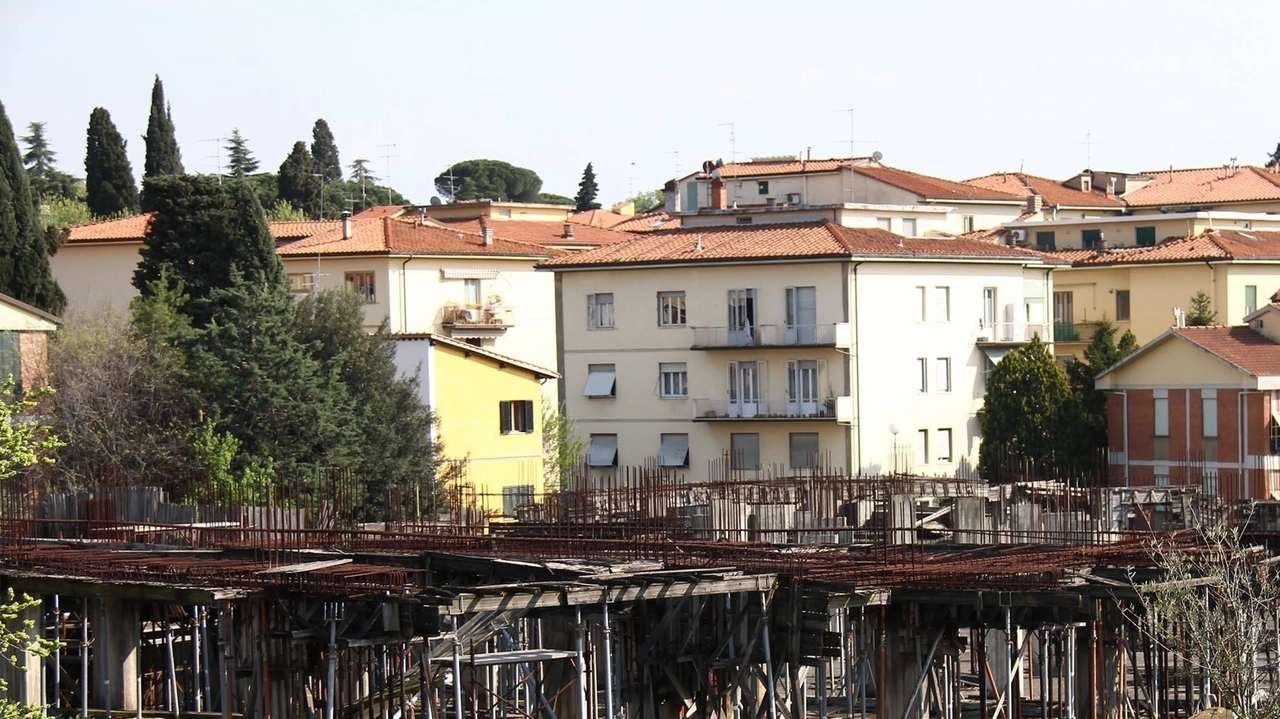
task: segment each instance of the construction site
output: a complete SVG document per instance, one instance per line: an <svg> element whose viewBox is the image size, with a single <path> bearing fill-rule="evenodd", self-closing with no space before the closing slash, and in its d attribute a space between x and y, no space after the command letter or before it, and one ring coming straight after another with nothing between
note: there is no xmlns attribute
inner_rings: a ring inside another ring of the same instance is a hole
<svg viewBox="0 0 1280 719"><path fill-rule="evenodd" d="M1185 717L1214 704L1218 689L1154 639L1133 584L1158 576L1151 543L1192 545L1198 523L1231 517L1234 508L1192 487L1112 488L1048 481L1002 483L895 476L730 477L692 485L670 470L633 468L579 478L572 489L528 499L506 517L485 516L476 497L453 496L446 510L423 513L421 496L388 498L379 523L361 522L354 481L343 472L322 473L240 497L187 486L137 487L106 481L91 489L58 492L18 478L5 484L0 501L0 573L6 588L39 600L19 617L59 646L49 656L21 655L8 676L10 697L62 716L181 716L344 719L792 719L833 717L895 719ZM1256 658L1263 689L1276 683L1274 651ZM1247 530L1265 542L1275 529L1264 515Z"/></svg>

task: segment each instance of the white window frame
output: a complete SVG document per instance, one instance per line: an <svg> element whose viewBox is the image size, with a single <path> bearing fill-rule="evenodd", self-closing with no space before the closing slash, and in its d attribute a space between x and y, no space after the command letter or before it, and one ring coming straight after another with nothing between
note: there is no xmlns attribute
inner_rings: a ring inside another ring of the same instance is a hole
<svg viewBox="0 0 1280 719"><path fill-rule="evenodd" d="M377 302L375 273L371 271L354 271L344 273L344 285L349 291L353 292L363 300L365 304L373 304Z"/></svg>
<svg viewBox="0 0 1280 719"><path fill-rule="evenodd" d="M929 429L918 429L915 447L915 456L917 465L929 465Z"/></svg>
<svg viewBox="0 0 1280 719"><path fill-rule="evenodd" d="M666 399L686 399L688 395L688 377L687 362L674 362L672 363L659 363L659 397Z"/></svg>
<svg viewBox="0 0 1280 719"><path fill-rule="evenodd" d="M917 237L917 218L903 218L901 221L902 230L901 234L905 237Z"/></svg>
<svg viewBox="0 0 1280 719"><path fill-rule="evenodd" d="M877 217L875 221L877 228L887 231L892 232L892 217Z"/></svg>
<svg viewBox="0 0 1280 719"><path fill-rule="evenodd" d="M309 273L290 273L288 276L290 280L292 294L311 294L315 289L315 281L316 277L315 273L307 272Z"/></svg>
<svg viewBox="0 0 1280 719"><path fill-rule="evenodd" d="M1153 433L1155 437L1169 437L1170 428L1169 425L1169 401L1167 395L1162 396L1158 394L1153 397Z"/></svg>
<svg viewBox="0 0 1280 719"><path fill-rule="evenodd" d="M928 358L917 358L918 373L918 394L927 394L929 390L929 365Z"/></svg>
<svg viewBox="0 0 1280 719"><path fill-rule="evenodd" d="M962 233L972 233L975 229L975 215L962 215Z"/></svg>
<svg viewBox="0 0 1280 719"><path fill-rule="evenodd" d="M933 321L939 323L946 323L951 321L950 302L950 286L935 286L934 291L934 312Z"/></svg>
<svg viewBox="0 0 1280 719"><path fill-rule="evenodd" d="M936 373L935 384L935 392L944 393L950 393L952 389L951 358L937 358L935 362Z"/></svg>
<svg viewBox="0 0 1280 719"><path fill-rule="evenodd" d="M687 327L686 291L661 291L657 293L658 313L658 327L662 328Z"/></svg>
<svg viewBox="0 0 1280 719"><path fill-rule="evenodd" d="M587 330L611 330L615 328L614 293L594 293L587 295ZM607 302L601 302L600 299L608 297Z"/></svg>
<svg viewBox="0 0 1280 719"><path fill-rule="evenodd" d="M1202 417L1202 437L1207 438L1219 438L1219 430L1218 401L1216 389L1201 389Z"/></svg>
<svg viewBox="0 0 1280 719"><path fill-rule="evenodd" d="M951 428L940 428L937 430L938 436L936 443L938 452L937 457L938 462L949 463L953 462L953 434Z"/></svg>
<svg viewBox="0 0 1280 719"><path fill-rule="evenodd" d="M916 302L918 309L915 321L918 323L923 323L927 322L928 313L927 308L927 291L925 286L916 286Z"/></svg>

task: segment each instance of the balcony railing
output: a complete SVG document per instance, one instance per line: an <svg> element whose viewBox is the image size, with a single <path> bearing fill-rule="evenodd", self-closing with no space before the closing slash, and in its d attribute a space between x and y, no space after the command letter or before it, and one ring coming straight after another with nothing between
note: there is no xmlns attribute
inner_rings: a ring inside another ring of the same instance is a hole
<svg viewBox="0 0 1280 719"><path fill-rule="evenodd" d="M747 347L835 347L837 343L837 323L808 325L788 325L766 324L756 326L750 325L743 327L694 327L694 342L691 349L733 349Z"/></svg>
<svg viewBox="0 0 1280 719"><path fill-rule="evenodd" d="M1028 343L1033 339L1039 336L1042 340L1049 337L1049 325L1018 322L1002 322L1004 323L987 324L979 323L976 344L1019 344Z"/></svg>
<svg viewBox="0 0 1280 719"><path fill-rule="evenodd" d="M1054 342L1071 343L1078 342L1087 343L1092 340L1099 326L1098 322L1085 322L1081 323L1057 323L1053 324Z"/></svg>
<svg viewBox="0 0 1280 719"><path fill-rule="evenodd" d="M765 420L824 420L833 421L837 418L834 408L828 408L825 402L818 401L808 402L794 402L786 400L768 400L762 399L754 402L730 401L726 399L694 399L694 420L710 421Z"/></svg>
<svg viewBox="0 0 1280 719"><path fill-rule="evenodd" d="M442 307L441 324L447 328L475 328L501 330L514 326L514 313L512 308L503 306L491 305L449 304Z"/></svg>

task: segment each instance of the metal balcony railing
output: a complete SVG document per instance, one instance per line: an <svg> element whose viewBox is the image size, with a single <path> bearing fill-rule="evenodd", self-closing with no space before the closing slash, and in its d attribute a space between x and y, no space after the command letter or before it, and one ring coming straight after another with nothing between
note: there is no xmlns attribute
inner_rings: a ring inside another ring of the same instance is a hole
<svg viewBox="0 0 1280 719"><path fill-rule="evenodd" d="M1092 340L1099 326L1098 322L1084 322L1080 323L1055 323L1053 327L1054 341L1064 343L1081 342L1086 343Z"/></svg>
<svg viewBox="0 0 1280 719"><path fill-rule="evenodd" d="M468 327L505 328L514 326L515 321L513 308L495 305L449 304L442 307L441 324L446 327Z"/></svg>
<svg viewBox="0 0 1280 719"><path fill-rule="evenodd" d="M824 401L796 402L785 400L761 400L753 402L730 401L726 399L694 399L694 420L701 420L836 420L836 414L834 406L829 408Z"/></svg>
<svg viewBox="0 0 1280 719"><path fill-rule="evenodd" d="M1050 334L1048 325L1020 322L1006 322L990 324L985 324L980 322L976 340L977 344L1013 344L1026 343L1037 337L1047 341Z"/></svg>
<svg viewBox="0 0 1280 719"><path fill-rule="evenodd" d="M694 333L693 349L724 349L748 347L781 347L798 346L835 347L837 340L837 323L807 325L788 325L768 324L739 327L693 327Z"/></svg>

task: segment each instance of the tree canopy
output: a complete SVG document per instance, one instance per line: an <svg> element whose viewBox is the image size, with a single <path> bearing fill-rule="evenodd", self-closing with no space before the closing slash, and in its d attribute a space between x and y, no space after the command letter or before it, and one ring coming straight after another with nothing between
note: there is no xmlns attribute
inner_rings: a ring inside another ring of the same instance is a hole
<svg viewBox="0 0 1280 719"><path fill-rule="evenodd" d="M151 95L151 105L147 131L144 137L146 148L143 178L161 175L178 175L184 171L173 125L170 108L165 101L162 82L156 74Z"/></svg>
<svg viewBox="0 0 1280 719"><path fill-rule="evenodd" d="M580 212L602 208L601 204L596 201L598 194L598 186L592 164L589 162L584 169L575 200L576 210Z"/></svg>
<svg viewBox="0 0 1280 719"><path fill-rule="evenodd" d="M1067 364L1066 371L1072 390L1078 398L1081 413L1078 428L1080 441L1084 450L1093 453L1105 450L1107 442L1106 394L1095 388L1095 377L1139 348L1136 338L1131 331L1126 330L1117 344L1115 337L1117 328L1105 318L1096 323L1093 337L1085 350L1083 359L1073 359Z"/></svg>
<svg viewBox="0 0 1280 719"><path fill-rule="evenodd" d="M448 201L486 199L521 202L537 202L542 186L542 180L534 171L512 165L504 161L484 159L473 159L454 164L435 178L435 187Z"/></svg>
<svg viewBox="0 0 1280 719"><path fill-rule="evenodd" d="M66 298L54 279L49 264L49 256L55 252L63 237L56 229L42 230L39 224L36 207L32 200L27 171L24 166L14 133L3 104L0 104L0 291L22 301L50 312L59 313L65 307Z"/></svg>
<svg viewBox="0 0 1280 719"><path fill-rule="evenodd" d="M662 207L664 203L664 194L662 190L654 190L650 191L642 191L622 200L621 203L630 202L634 203L635 210L636 214L640 214L654 210Z"/></svg>
<svg viewBox="0 0 1280 719"><path fill-rule="evenodd" d="M85 158L87 202L92 213L98 217L107 217L123 213L135 213L139 211L139 200L137 186L126 152L126 143L113 123L107 110L98 106L92 111L87 132L87 145Z"/></svg>
<svg viewBox="0 0 1280 719"><path fill-rule="evenodd" d="M1217 323L1216 311L1212 307L1212 301L1209 295L1202 290L1198 290L1192 297L1190 301L1190 308L1186 315L1186 326L1211 326Z"/></svg>
<svg viewBox="0 0 1280 719"><path fill-rule="evenodd" d="M47 196L59 196L72 200L77 199L80 182L77 178L56 168L56 153L49 145L44 135L45 122L30 122L28 126L28 134L19 139L27 146L27 152L22 156L23 163L26 167L33 201L39 202Z"/></svg>
<svg viewBox="0 0 1280 719"><path fill-rule="evenodd" d="M311 154L314 160L317 172L321 173L325 181L336 181L341 180L343 175L337 146L332 133L325 119L316 119L313 128L313 141L311 145Z"/></svg>
<svg viewBox="0 0 1280 719"><path fill-rule="evenodd" d="M296 208L306 213L309 218L319 217L321 198L321 187L320 178L316 176L318 169L311 153L304 142L298 140L280 167L277 177L278 197L288 202Z"/></svg>
<svg viewBox="0 0 1280 719"><path fill-rule="evenodd" d="M227 152L228 158L226 169L228 174L233 177L240 178L257 172L259 163L247 146L247 139L240 134L238 128L234 128L232 134L224 148Z"/></svg>

